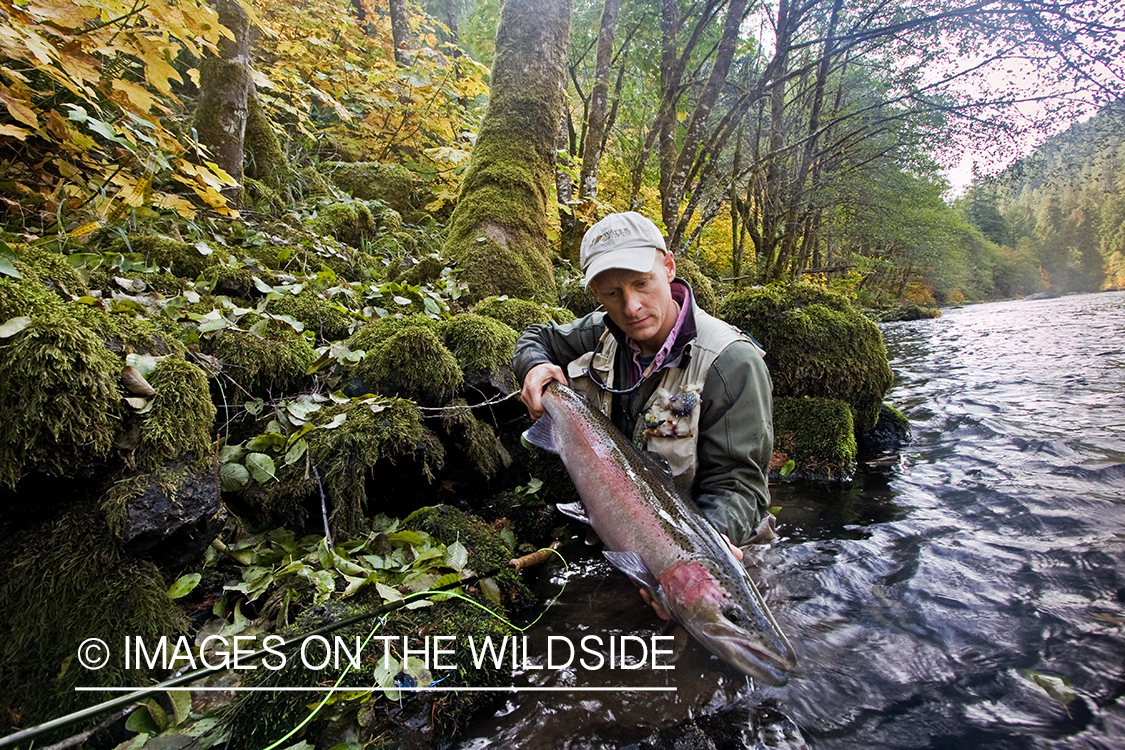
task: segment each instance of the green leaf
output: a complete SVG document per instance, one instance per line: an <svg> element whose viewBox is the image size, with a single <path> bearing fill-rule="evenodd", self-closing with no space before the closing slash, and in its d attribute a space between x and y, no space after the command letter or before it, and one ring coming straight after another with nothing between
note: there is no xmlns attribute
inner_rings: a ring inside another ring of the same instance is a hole
<svg viewBox="0 0 1125 750"><path fill-rule="evenodd" d="M168 591L170 599L177 599L187 595L198 585L201 580L201 573L192 573L182 576L172 584Z"/></svg>
<svg viewBox="0 0 1125 750"><path fill-rule="evenodd" d="M308 449L308 445L307 441L299 438L287 452L284 459L286 465L293 465L303 457Z"/></svg>
<svg viewBox="0 0 1125 750"><path fill-rule="evenodd" d="M220 470L221 490L224 492L237 492L245 488L250 483L251 477L247 468L241 464L235 463L226 463L221 466Z"/></svg>
<svg viewBox="0 0 1125 750"><path fill-rule="evenodd" d="M23 278L11 260L0 254L0 274L10 276L17 279Z"/></svg>
<svg viewBox="0 0 1125 750"><path fill-rule="evenodd" d="M796 470L796 465L795 460L791 459L783 465L779 470L779 474L783 479L789 476Z"/></svg>
<svg viewBox="0 0 1125 750"><path fill-rule="evenodd" d="M490 578L482 579L479 584L482 592L489 601L496 605L500 605L502 601L501 591L494 579Z"/></svg>
<svg viewBox="0 0 1125 750"><path fill-rule="evenodd" d="M147 706L142 705L132 712L126 722L126 729L141 734L146 734L151 735L158 734L160 730L150 713Z"/></svg>
<svg viewBox="0 0 1125 750"><path fill-rule="evenodd" d="M30 317L24 316L9 319L0 326L0 338L8 338L15 335L30 325L32 321Z"/></svg>
<svg viewBox="0 0 1125 750"><path fill-rule="evenodd" d="M200 254L204 256L208 256L213 253L213 249L209 246L205 240L201 240L196 243L194 247Z"/></svg>
<svg viewBox="0 0 1125 750"><path fill-rule="evenodd" d="M166 694L173 708L174 720L174 725L180 725L191 716L191 693L184 690L169 690Z"/></svg>
<svg viewBox="0 0 1125 750"><path fill-rule="evenodd" d="M272 458L266 454L260 453L251 453L244 458L244 463L252 478L259 483L266 483L269 479L277 480L276 473L276 467Z"/></svg>

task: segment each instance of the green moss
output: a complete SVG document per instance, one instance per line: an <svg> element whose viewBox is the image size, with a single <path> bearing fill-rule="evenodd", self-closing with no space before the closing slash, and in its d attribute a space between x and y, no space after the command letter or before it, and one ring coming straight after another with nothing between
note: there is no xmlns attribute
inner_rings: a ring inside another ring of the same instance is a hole
<svg viewBox="0 0 1125 750"><path fill-rule="evenodd" d="M15 266L25 278L34 279L52 291L61 299L67 301L74 297L82 296L87 288L85 281L75 268L68 263L64 255L40 246L17 245L11 246L16 256Z"/></svg>
<svg viewBox="0 0 1125 750"><path fill-rule="evenodd" d="M904 304L892 309L884 311L878 315L878 321L883 322L913 321L941 317L941 312L936 308L923 307L916 304Z"/></svg>
<svg viewBox="0 0 1125 750"><path fill-rule="evenodd" d="M485 477L492 478L502 465L501 448L497 435L492 426L477 419L465 401L458 398L449 404L443 414L443 423L446 432L457 445L461 446L469 458Z"/></svg>
<svg viewBox="0 0 1125 750"><path fill-rule="evenodd" d="M358 201L346 201L319 206L316 216L307 223L309 227L314 233L333 237L353 247L359 247L365 238L373 236L377 229L375 218L370 209L365 203Z"/></svg>
<svg viewBox="0 0 1125 750"><path fill-rule="evenodd" d="M350 335L353 324L358 322L357 316L353 314L333 300L326 299L314 290L307 288L296 296L285 294L269 303L269 311L275 314L291 316L305 325L307 329L313 331L320 342L330 342L343 340Z"/></svg>
<svg viewBox="0 0 1125 750"><path fill-rule="evenodd" d="M505 392L509 392L517 387L511 367L514 348L518 335L515 330L496 319L473 313L455 315L444 323L444 338L446 345L455 357L468 382L489 381Z"/></svg>
<svg viewBox="0 0 1125 750"><path fill-rule="evenodd" d="M132 251L143 255L147 264L169 270L178 277L194 279L212 267L230 262L230 253L223 247L210 244L211 253L204 255L194 245L171 238L151 233L130 234L128 244L118 241L114 248L120 252Z"/></svg>
<svg viewBox="0 0 1125 750"><path fill-rule="evenodd" d="M689 284L694 292L696 301L702 309L714 315L718 307L719 301L713 289L711 279L707 277L693 261L685 257L676 258L676 266L677 276Z"/></svg>
<svg viewBox="0 0 1125 750"><path fill-rule="evenodd" d="M116 386L122 363L109 352L96 334L65 314L60 303L59 308L45 312L33 311L31 324L21 332L0 343L0 418L5 427L0 432L0 486L13 487L25 472L38 471L53 476L68 475L100 462L112 448L120 416L120 395Z"/></svg>
<svg viewBox="0 0 1125 750"><path fill-rule="evenodd" d="M876 325L853 308L845 298L804 283L778 285L742 290L724 299L719 308L720 316L753 335L765 348L776 397L806 396L844 400L853 408L856 431L862 432L874 426L883 397L893 380L881 334Z"/></svg>
<svg viewBox="0 0 1125 750"><path fill-rule="evenodd" d="M172 355L182 357L186 355L188 349L180 339L181 331L177 323L163 316L148 318L136 316L130 312L110 313L98 307L79 304L67 306L67 312L78 321L92 330L101 338L110 351L123 357L131 353L137 353L158 356Z"/></svg>
<svg viewBox="0 0 1125 750"><path fill-rule="evenodd" d="M384 164L376 162L325 162L320 167L321 171L337 186L359 200L376 200L384 202L399 212L409 208L411 196L414 189L414 176L409 170L399 164Z"/></svg>
<svg viewBox="0 0 1125 750"><path fill-rule="evenodd" d="M152 398L150 410L143 415L140 441L136 453L136 466L143 471L151 471L171 461L186 457L193 464L209 463L212 456L211 428L216 415L216 409L210 398L207 377L203 370L182 358L170 357L160 361L146 378L157 394Z"/></svg>
<svg viewBox="0 0 1125 750"><path fill-rule="evenodd" d="M529 602L532 597L518 575L506 565L513 556L513 550L506 545L493 527L481 519L448 505L437 505L419 509L405 519L404 526L424 531L447 545L458 541L466 547L470 556L469 568L482 574L496 569L495 579L505 593L507 607Z"/></svg>
<svg viewBox="0 0 1125 750"><path fill-rule="evenodd" d="M801 477L836 479L846 478L854 468L857 452L855 432L851 409L847 403L838 399L781 397L774 400L773 416L775 437L774 450L795 462L795 475Z"/></svg>
<svg viewBox="0 0 1125 750"><path fill-rule="evenodd" d="M580 317L596 310L600 305L589 289L584 286L582 277L567 278L559 286L559 295L562 305L574 315Z"/></svg>
<svg viewBox="0 0 1125 750"><path fill-rule="evenodd" d="M406 326L366 351L366 355L356 368L356 374L369 386L386 395L399 395L419 397L429 401L441 401L452 395L463 383L463 375L456 359L431 329L420 326Z"/></svg>
<svg viewBox="0 0 1125 750"><path fill-rule="evenodd" d="M151 676L144 670L125 670L120 650L126 636L143 638L149 644L161 635L174 635L185 630L185 623L166 593L166 584L152 562L132 559L108 528L100 512L84 505L69 510L60 518L6 537L0 544L4 573L0 580L0 665L0 711L6 727L11 717L19 716L23 726L30 726L112 697L107 694L74 691L77 685L116 687L148 684ZM85 670L74 660L80 644L88 638L100 638L110 646L111 659L103 669ZM76 727L69 727L62 736L72 734Z"/></svg>
<svg viewBox="0 0 1125 750"><path fill-rule="evenodd" d="M301 194L310 197L338 197L338 192L330 182L313 167L302 167L291 179L291 185L297 189Z"/></svg>
<svg viewBox="0 0 1125 750"><path fill-rule="evenodd" d="M559 323L571 322L574 318L573 313L566 309L553 307L523 299L507 297L487 297L472 308L473 313L493 318L507 325L519 333L532 324L545 324L553 320Z"/></svg>
<svg viewBox="0 0 1125 750"><path fill-rule="evenodd" d="M165 296L176 296L193 286L190 282L167 271L158 271L150 273L134 271L127 272L121 271L108 271L100 269L90 272L88 286L90 290L100 290L104 292L120 292L122 288L117 282L116 278L123 278L132 282L139 281L145 285L144 292L156 292Z"/></svg>
<svg viewBox="0 0 1125 750"><path fill-rule="evenodd" d="M233 403L240 403L250 397L266 397L300 389L306 380L306 368L317 358L314 349L305 338L286 325L272 321L268 325L264 336L246 331L221 330L211 339L204 342L205 352L218 358L222 364L223 374L234 380L239 388L225 388L226 397ZM243 321L248 327L253 321Z"/></svg>
<svg viewBox="0 0 1125 750"><path fill-rule="evenodd" d="M429 283L439 278L446 266L445 262L440 257L431 255L422 259L408 270L402 273L401 280L405 283L416 286Z"/></svg>
<svg viewBox="0 0 1125 750"><path fill-rule="evenodd" d="M243 144L243 149L246 159L245 175L260 182L266 189L273 190L280 188L289 169L289 164L276 132L261 106L257 96L250 96L247 101L247 116Z"/></svg>
<svg viewBox="0 0 1125 750"><path fill-rule="evenodd" d="M318 424L329 424L339 414L345 414L345 422L333 429L317 429L307 435L313 464L318 467L326 493L332 505L333 523L339 529L351 535L362 530L364 510L369 508L364 476L379 464L389 465L408 457L420 463L422 472L428 479L433 480L433 472L444 465L444 449L435 435L424 426L421 412L415 404L403 399L391 399L376 405L356 402L337 405L321 411Z"/></svg>

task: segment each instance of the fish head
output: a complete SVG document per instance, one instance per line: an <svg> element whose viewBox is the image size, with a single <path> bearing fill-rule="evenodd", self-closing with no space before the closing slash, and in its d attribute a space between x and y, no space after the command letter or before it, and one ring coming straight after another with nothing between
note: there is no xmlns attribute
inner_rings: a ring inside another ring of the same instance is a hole
<svg viewBox="0 0 1125 750"><path fill-rule="evenodd" d="M741 569L729 571L707 559L697 559L679 565L661 577L661 606L709 651L746 674L770 685L779 686L786 684L789 672L796 667L795 654L787 639L777 625L749 576Z"/></svg>

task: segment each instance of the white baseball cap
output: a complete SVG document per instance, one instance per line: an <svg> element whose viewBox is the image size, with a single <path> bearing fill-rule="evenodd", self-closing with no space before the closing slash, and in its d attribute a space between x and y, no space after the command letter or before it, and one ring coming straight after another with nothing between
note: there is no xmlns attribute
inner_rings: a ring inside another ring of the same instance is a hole
<svg viewBox="0 0 1125 750"><path fill-rule="evenodd" d="M582 269L585 274L584 286L588 286L596 275L608 269L623 269L644 272L650 271L660 254L666 251L665 240L659 229L652 221L638 213L630 211L608 215L588 229L582 240L580 259Z"/></svg>

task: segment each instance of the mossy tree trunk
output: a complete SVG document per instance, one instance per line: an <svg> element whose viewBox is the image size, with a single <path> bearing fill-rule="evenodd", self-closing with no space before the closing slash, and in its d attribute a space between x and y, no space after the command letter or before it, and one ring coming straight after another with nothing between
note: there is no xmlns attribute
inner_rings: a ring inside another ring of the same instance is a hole
<svg viewBox="0 0 1125 750"><path fill-rule="evenodd" d="M208 55L200 65L200 98L195 117L195 126L200 142L210 150L216 163L239 184L235 187L223 192L234 205L240 204L243 176L243 145L247 116L247 100L251 85L250 68L250 21L245 11L235 0L209 0L218 14L220 23L232 32L234 38L220 37L218 56Z"/></svg>
<svg viewBox="0 0 1125 750"><path fill-rule="evenodd" d="M572 9L571 0L506 0L502 7L496 42L489 106L478 135L458 205L452 218L446 252L458 264L474 298L503 294L554 302L557 294L547 240L547 213L554 177L555 149L563 107L567 49Z"/></svg>

